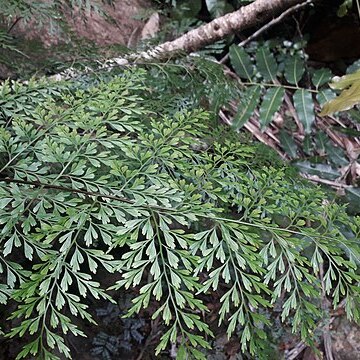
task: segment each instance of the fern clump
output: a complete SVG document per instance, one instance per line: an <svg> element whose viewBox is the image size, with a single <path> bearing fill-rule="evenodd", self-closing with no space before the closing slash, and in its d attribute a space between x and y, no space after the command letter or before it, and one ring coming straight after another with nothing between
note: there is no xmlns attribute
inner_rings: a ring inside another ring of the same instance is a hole
<svg viewBox="0 0 360 360"><path fill-rule="evenodd" d="M308 340L322 315L319 304L323 292L332 297L334 306L344 299L348 316L358 318L359 294L357 283L358 239L360 220L350 218L343 207L326 201L322 190L289 176L287 169L257 161L257 147L222 138L205 111L184 106L159 111L159 98L169 99L170 93L158 93L156 75L149 86L150 72L137 68L94 82L50 83L44 88L34 81L27 85L4 83L1 89L0 170L0 300L2 304L17 303L16 311L5 314L17 324L5 335L12 338L26 335L27 342L17 358L32 356L55 359L58 352L71 357L65 334L85 335L74 323L76 316L92 321L87 298L111 299L98 271L118 274L118 281L111 286L112 290L137 292L126 316L131 316L150 306L157 309L151 319L160 318L166 328L157 347L157 355L173 342L177 345L178 358L206 359L200 348L210 348L209 339L216 334L208 324L206 303L219 299L218 322L226 327L228 336L238 335L244 350L260 357L266 342L266 334L271 322L264 310L280 304L282 320L291 319L293 330ZM188 81L181 73L177 81Z"/></svg>

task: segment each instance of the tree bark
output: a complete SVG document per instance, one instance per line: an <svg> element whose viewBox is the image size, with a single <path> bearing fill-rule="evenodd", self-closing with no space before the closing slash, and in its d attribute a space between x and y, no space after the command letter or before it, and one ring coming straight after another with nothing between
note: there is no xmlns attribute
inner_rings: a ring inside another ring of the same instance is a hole
<svg viewBox="0 0 360 360"><path fill-rule="evenodd" d="M189 53L197 50L211 43L213 43L233 33L242 31L262 23L278 15L282 12L295 5L300 4L305 2L305 0L256 0L252 3L242 7L236 11L215 19L209 23L192 30L178 38L172 41L166 42L147 51L137 54L137 58L148 59L161 59L169 57L177 53L182 52Z"/></svg>

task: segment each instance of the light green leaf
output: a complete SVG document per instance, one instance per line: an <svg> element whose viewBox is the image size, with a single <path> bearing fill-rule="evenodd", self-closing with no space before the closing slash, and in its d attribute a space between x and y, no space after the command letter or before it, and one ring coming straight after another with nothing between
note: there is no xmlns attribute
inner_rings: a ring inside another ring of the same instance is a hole
<svg viewBox="0 0 360 360"><path fill-rule="evenodd" d="M14 199L10 198L4 198L0 199L0 209L3 209Z"/></svg>
<svg viewBox="0 0 360 360"><path fill-rule="evenodd" d="M180 346L177 351L176 358L176 360L182 360L186 359L187 355L186 349L184 345L180 345Z"/></svg>
<svg viewBox="0 0 360 360"><path fill-rule="evenodd" d="M324 105L322 110L320 113L321 116L325 116L336 112L350 109L356 105L360 103L360 71L355 74L351 74L358 76L351 78L353 81L348 89L343 90L341 94ZM343 83L347 84L350 82L346 81ZM339 88L344 88L341 84Z"/></svg>
<svg viewBox="0 0 360 360"><path fill-rule="evenodd" d="M341 17L345 16L351 8L353 3L353 0L344 0L342 4L339 7L337 13L338 16Z"/></svg>
<svg viewBox="0 0 360 360"><path fill-rule="evenodd" d="M347 74L341 77L337 77L333 78L333 82L329 84L332 89L339 90L343 90L350 87L355 84L360 82L360 69L351 74Z"/></svg>

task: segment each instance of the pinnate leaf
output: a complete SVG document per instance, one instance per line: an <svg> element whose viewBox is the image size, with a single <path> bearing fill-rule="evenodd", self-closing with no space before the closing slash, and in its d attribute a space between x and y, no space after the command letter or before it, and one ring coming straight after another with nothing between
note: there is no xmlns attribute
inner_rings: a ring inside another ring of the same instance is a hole
<svg viewBox="0 0 360 360"><path fill-rule="evenodd" d="M294 84L297 85L303 75L305 70L304 63L301 57L297 55L291 57L286 61L285 68L285 72L284 74L286 79L290 84Z"/></svg>
<svg viewBox="0 0 360 360"><path fill-rule="evenodd" d="M305 133L307 134L311 133L311 127L314 121L315 121L314 106L311 92L304 89L300 89L295 92L293 96L294 104L296 110L299 118L305 129Z"/></svg>
<svg viewBox="0 0 360 360"><path fill-rule="evenodd" d="M284 88L279 87L268 88L265 94L263 100L260 110L260 118L259 118L262 130L266 128L266 127L271 121L276 111L278 111L282 103L285 92Z"/></svg>
<svg viewBox="0 0 360 360"><path fill-rule="evenodd" d="M258 50L256 54L257 68L260 72L264 79L265 80L274 82L276 79L277 72L278 68L278 66L274 57L268 46L263 46L258 49Z"/></svg>
<svg viewBox="0 0 360 360"><path fill-rule="evenodd" d="M240 101L239 107L233 121L233 127L237 130L241 128L249 119L253 113L257 106L260 100L260 86L252 86L247 89L243 97Z"/></svg>
<svg viewBox="0 0 360 360"><path fill-rule="evenodd" d="M230 56L230 61L236 72L240 77L249 80L251 80L253 75L254 75L254 67L251 61L251 59L248 53L243 48L236 45L232 45L229 52Z"/></svg>

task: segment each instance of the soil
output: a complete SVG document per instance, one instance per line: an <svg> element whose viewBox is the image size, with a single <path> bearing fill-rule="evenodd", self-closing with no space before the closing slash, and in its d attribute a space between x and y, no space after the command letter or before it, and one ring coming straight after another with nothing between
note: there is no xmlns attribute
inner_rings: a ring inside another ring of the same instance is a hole
<svg viewBox="0 0 360 360"><path fill-rule="evenodd" d="M90 3L99 3L99 11L72 10L64 5L60 17L55 21L48 18L41 18L41 23L36 16L26 20L19 18L14 21L10 22L0 18L0 29L12 39L11 45L16 46L16 51L0 47L0 80L8 78L15 79L23 79L35 75L49 75L61 71L60 65L67 67L86 59L118 56L125 51L124 47L135 48L141 36L141 32L147 20L156 11L152 6L151 0L119 0L95 1ZM53 0L40 0L45 3Z"/></svg>
<svg viewBox="0 0 360 360"><path fill-rule="evenodd" d="M65 7L62 19L69 27L70 31L74 33L78 37L93 41L98 45L103 45L118 44L127 45L132 35L144 26L144 22L138 20L149 10L151 3L149 0L113 0L111 5L104 2L99 3L100 10L107 16L105 17L100 13L95 11L85 12L76 11L72 13L71 9ZM70 41L70 38L67 33L58 29L54 32L49 31L50 21L46 21L40 26L34 25L36 18L26 22L19 20L11 30L11 34L17 36L22 36L29 40L39 40L47 47Z"/></svg>

